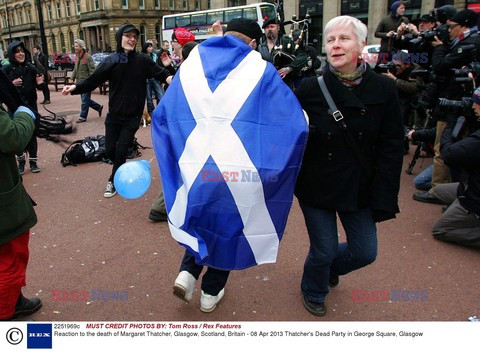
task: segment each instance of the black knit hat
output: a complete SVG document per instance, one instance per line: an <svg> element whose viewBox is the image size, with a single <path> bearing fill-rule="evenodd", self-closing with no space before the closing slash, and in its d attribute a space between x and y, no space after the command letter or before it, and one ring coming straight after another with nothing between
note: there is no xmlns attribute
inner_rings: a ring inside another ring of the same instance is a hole
<svg viewBox="0 0 480 352"><path fill-rule="evenodd" d="M253 20L244 18L234 18L229 22L226 31L227 35L229 31L235 31L243 34L252 39L259 41L262 35L262 32L257 22Z"/></svg>
<svg viewBox="0 0 480 352"><path fill-rule="evenodd" d="M478 15L473 11L469 9L466 9L459 12L452 18L451 19L452 22L455 22L463 26L471 28L477 25L478 17Z"/></svg>
<svg viewBox="0 0 480 352"><path fill-rule="evenodd" d="M265 29L268 25L273 24L279 24L279 20L278 22L277 18L273 17L274 18L269 18L265 20L262 26L262 29Z"/></svg>
<svg viewBox="0 0 480 352"><path fill-rule="evenodd" d="M425 14L421 16L420 21L421 22L431 22L431 23L435 22L435 18L432 16L428 14Z"/></svg>

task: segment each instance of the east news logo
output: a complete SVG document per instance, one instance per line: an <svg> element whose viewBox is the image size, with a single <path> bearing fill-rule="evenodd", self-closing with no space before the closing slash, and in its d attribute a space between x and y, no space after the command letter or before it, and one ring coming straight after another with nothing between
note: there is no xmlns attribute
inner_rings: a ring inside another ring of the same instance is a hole
<svg viewBox="0 0 480 352"><path fill-rule="evenodd" d="M27 324L27 349L52 349L52 324Z"/></svg>

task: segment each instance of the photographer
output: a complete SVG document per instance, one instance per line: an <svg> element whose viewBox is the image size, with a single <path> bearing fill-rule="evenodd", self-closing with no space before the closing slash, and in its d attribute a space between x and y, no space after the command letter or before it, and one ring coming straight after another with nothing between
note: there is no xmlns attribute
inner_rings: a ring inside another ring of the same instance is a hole
<svg viewBox="0 0 480 352"><path fill-rule="evenodd" d="M442 184L435 187L432 191L439 199L451 204L438 221L434 224L432 232L435 238L441 240L468 246L480 247L480 152L480 127L479 120L474 117L466 118L470 134L458 142L454 139L453 132L456 121L455 117L450 119L442 135L441 144L441 152L446 164L450 166L461 170L461 178L459 183ZM476 88L472 97L474 111L476 116L480 118L480 88Z"/></svg>
<svg viewBox="0 0 480 352"><path fill-rule="evenodd" d="M398 52L393 56L393 60L391 63L384 65L380 64L378 69L388 68L387 72L383 72L382 75L390 78L395 81L400 100L400 103L402 120L406 130L410 129L413 125L413 121L410 117L414 110L418 97L419 88L418 86L421 82L411 77L412 71L419 68L418 64L411 63L412 59L408 53L402 52ZM405 139L404 146L404 154L407 154L409 149L409 144L408 139Z"/></svg>
<svg viewBox="0 0 480 352"><path fill-rule="evenodd" d="M446 45L436 36L432 44L435 48L433 52L432 63L432 67L436 76L435 81L437 88L437 97L455 100L460 100L464 94L464 89L461 83L455 81L453 69L462 67L467 65L473 61L478 59L480 52L480 38L477 32L477 14L471 10L467 9L459 12L447 22L449 29L449 36L452 41L450 45ZM432 186L451 182L450 172L447 166L443 162L440 151L440 141L449 114L448 110L436 103L433 109L432 115L437 122L436 136L434 148L435 152L433 173L432 178ZM430 191L426 193L414 193L413 198L418 201L430 203L438 203L434 196ZM469 46L477 50L466 50Z"/></svg>
<svg viewBox="0 0 480 352"><path fill-rule="evenodd" d="M436 34L435 30L436 23L433 16L426 14L420 18L420 23L418 28L413 24L408 24L403 23L398 27L397 32L398 36L394 43L395 48L408 50L409 53L413 54L412 57L416 59L412 60L425 69L429 69L431 65L431 59L434 48L430 45L430 41L435 37L431 34Z"/></svg>
<svg viewBox="0 0 480 352"><path fill-rule="evenodd" d="M402 23L408 24L409 22L408 18L404 16L406 9L405 2L401 1L395 1L391 6L391 14L383 18L379 23L376 29L375 34L375 38L381 38L380 51L378 57L378 61L377 65L381 63L386 63L391 60L391 53L394 48L393 42L396 38L397 34L395 31Z"/></svg>

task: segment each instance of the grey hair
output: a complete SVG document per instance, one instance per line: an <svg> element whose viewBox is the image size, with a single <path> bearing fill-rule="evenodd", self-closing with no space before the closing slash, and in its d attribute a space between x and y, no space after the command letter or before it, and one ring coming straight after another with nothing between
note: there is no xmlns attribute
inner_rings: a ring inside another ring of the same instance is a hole
<svg viewBox="0 0 480 352"><path fill-rule="evenodd" d="M356 35L359 46L362 46L364 41L367 39L368 30L365 24L358 19L354 17L350 16L337 16L329 21L326 25L324 31L324 36L325 44L329 31L335 27L340 26L347 26L352 25L354 30L355 35Z"/></svg>

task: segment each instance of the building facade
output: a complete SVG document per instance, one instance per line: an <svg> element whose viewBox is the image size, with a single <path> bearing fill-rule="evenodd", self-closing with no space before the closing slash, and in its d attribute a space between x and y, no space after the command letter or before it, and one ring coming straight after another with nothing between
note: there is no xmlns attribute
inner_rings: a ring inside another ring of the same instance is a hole
<svg viewBox="0 0 480 352"><path fill-rule="evenodd" d="M147 39L156 39L161 42L161 19L163 15L176 12L182 12L206 9L211 5L209 0L40 0L49 55L53 52L73 52L74 39L84 39L88 49L92 52L100 51L107 52L116 49L115 32L123 23L133 23L141 32L141 37L138 43L138 50ZM37 5L37 0L0 0L0 44L4 51L12 40L22 40L28 48L32 48L34 44L41 44Z"/></svg>
<svg viewBox="0 0 480 352"><path fill-rule="evenodd" d="M228 7L261 2L254 0L0 0L0 48L5 49L12 40L21 40L31 49L34 44L41 43L38 15L37 2L41 5L49 55L53 52L73 52L74 39L84 39L90 52L115 50L115 31L123 24L128 22L137 26L141 32L138 48L148 39L156 39L161 42L161 16L171 13ZM330 19L339 15L350 15L361 19L369 28L368 41L371 45L380 41L373 35L380 20L388 14L391 4L396 0L283 0L285 19L289 21L294 15L301 20L308 14L311 19L308 36L309 42L321 53L323 27ZM421 15L427 13L433 8L448 4L454 5L460 10L480 1L470 0L409 0L406 15L412 20L418 19ZM269 2L276 2L273 0L265 0ZM290 28L285 28L288 34Z"/></svg>

